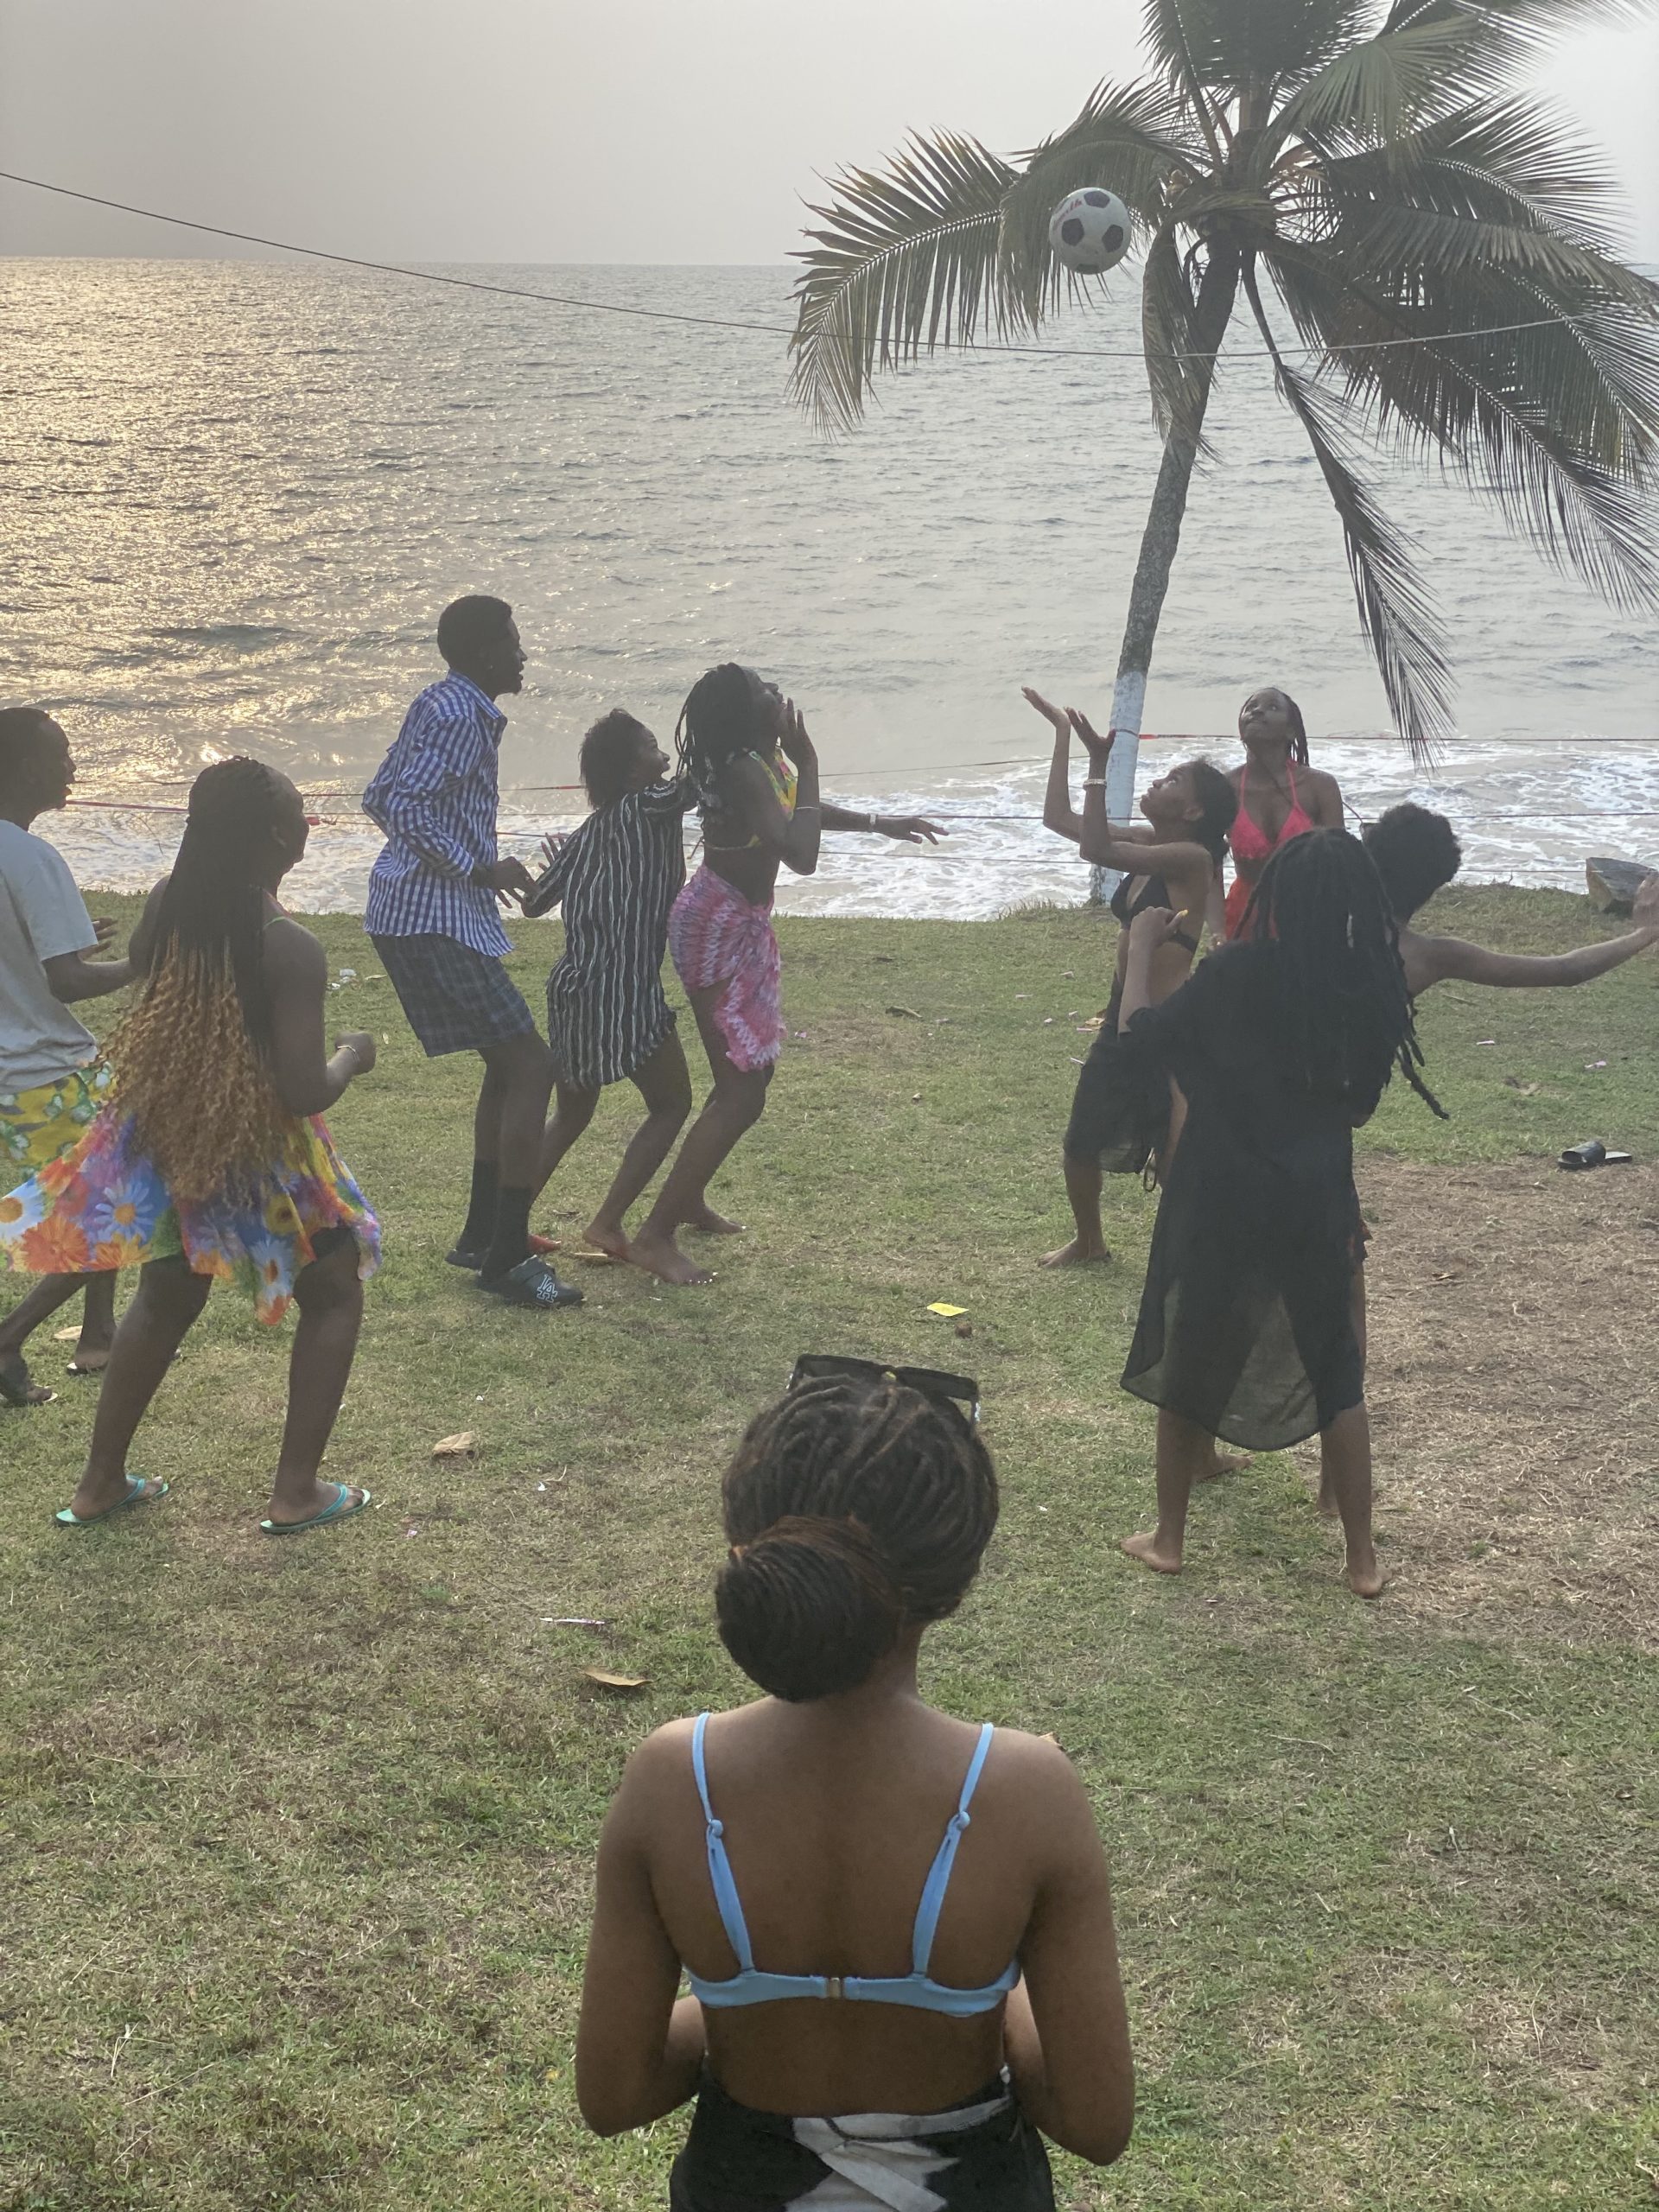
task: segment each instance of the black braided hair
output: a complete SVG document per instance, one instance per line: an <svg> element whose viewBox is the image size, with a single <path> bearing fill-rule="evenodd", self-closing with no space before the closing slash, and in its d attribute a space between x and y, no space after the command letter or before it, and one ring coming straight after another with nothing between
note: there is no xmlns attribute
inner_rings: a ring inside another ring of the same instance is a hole
<svg viewBox="0 0 1659 2212"><path fill-rule="evenodd" d="M1185 765L1192 779L1192 792L1201 810L1198 818L1189 826L1192 840L1209 852L1218 868L1224 860L1228 838L1239 809L1238 796L1228 776L1205 759L1198 758Z"/></svg>
<svg viewBox="0 0 1659 2212"><path fill-rule="evenodd" d="M261 1054L269 1049L269 1004L264 977L264 875L285 792L285 780L265 763L238 755L213 764L197 777L189 793L186 829L160 906L149 968L155 976L175 953L195 965L204 978L231 975L249 1037Z"/></svg>
<svg viewBox="0 0 1659 2212"><path fill-rule="evenodd" d="M1291 760L1298 766L1309 766L1309 747L1304 719L1299 704L1281 689L1279 695L1284 702L1291 728L1289 752Z"/></svg>
<svg viewBox="0 0 1659 2212"><path fill-rule="evenodd" d="M1287 1041L1290 1077L1308 1090L1341 1101L1357 1125L1370 1117L1395 1070L1440 1118L1449 1118L1418 1073L1423 1061L1398 948L1398 928L1381 879L1360 841L1341 829L1324 829L1296 837L1274 853L1254 890L1240 933L1247 940L1271 947L1281 1035Z"/></svg>
<svg viewBox="0 0 1659 2212"><path fill-rule="evenodd" d="M677 751L682 773L689 779L702 809L716 812L721 810L721 772L733 756L749 751L766 752L770 747L757 685L749 670L732 661L710 669L699 678L686 698L676 728Z"/></svg>
<svg viewBox="0 0 1659 2212"><path fill-rule="evenodd" d="M972 1582L998 1516L995 1469L981 1438L957 1408L899 1383L835 1376L803 1382L753 1421L723 1480L724 1522L731 1552L715 1585L719 1633L734 1659L760 1688L788 1701L806 1701L858 1687L891 1649L903 1625L937 1620L954 1611Z"/></svg>

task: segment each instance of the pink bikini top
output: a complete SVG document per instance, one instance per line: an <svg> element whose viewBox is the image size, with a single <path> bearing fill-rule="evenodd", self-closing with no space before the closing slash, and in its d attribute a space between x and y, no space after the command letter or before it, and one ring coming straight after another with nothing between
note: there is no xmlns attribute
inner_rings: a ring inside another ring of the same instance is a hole
<svg viewBox="0 0 1659 2212"><path fill-rule="evenodd" d="M1300 805L1296 791L1294 763L1286 758L1293 804L1276 839L1271 842L1247 809L1245 800L1248 790L1249 763L1247 760L1241 786L1240 804L1228 836L1235 861L1264 861L1281 846L1316 829L1316 823Z"/></svg>

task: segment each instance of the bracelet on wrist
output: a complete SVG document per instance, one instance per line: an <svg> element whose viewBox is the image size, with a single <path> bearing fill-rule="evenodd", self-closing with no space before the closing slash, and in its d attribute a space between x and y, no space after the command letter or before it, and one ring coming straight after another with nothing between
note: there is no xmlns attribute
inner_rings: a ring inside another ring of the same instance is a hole
<svg viewBox="0 0 1659 2212"><path fill-rule="evenodd" d="M1083 782L1083 789L1105 789L1107 785L1107 779L1104 776L1085 778Z"/></svg>

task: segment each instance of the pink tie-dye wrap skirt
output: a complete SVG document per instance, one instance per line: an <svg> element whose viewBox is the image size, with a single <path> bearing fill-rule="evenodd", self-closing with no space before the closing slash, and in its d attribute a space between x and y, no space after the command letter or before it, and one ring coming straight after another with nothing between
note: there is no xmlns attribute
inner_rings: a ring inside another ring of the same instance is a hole
<svg viewBox="0 0 1659 2212"><path fill-rule="evenodd" d="M712 1013L729 1059L739 1070L750 1071L773 1065L780 1054L785 1033L781 1004L781 961L769 903L760 906L747 900L725 879L703 866L690 880L674 904L669 925L669 944L677 976L688 992L720 989Z"/></svg>

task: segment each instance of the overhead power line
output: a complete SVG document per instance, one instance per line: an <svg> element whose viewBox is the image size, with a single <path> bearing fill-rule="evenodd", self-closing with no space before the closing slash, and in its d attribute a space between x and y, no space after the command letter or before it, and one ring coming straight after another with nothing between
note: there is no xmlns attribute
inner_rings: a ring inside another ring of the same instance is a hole
<svg viewBox="0 0 1659 2212"><path fill-rule="evenodd" d="M126 202L10 171L0 170L0 180L86 204L237 242L419 283L594 312L706 327L793 338L794 326L702 315L532 289L408 265L391 264L248 232ZM1281 353L1297 358L1317 358L1333 353L1440 344L1559 325L1575 327L1581 318L1555 315L1502 324L1320 346L1283 347ZM1146 359L1145 348L1112 349L967 341L962 350L974 353L1097 359ZM1170 361L1217 359L1222 350L1176 352L1152 356ZM1265 348L1239 348L1237 358L1273 359Z"/></svg>

